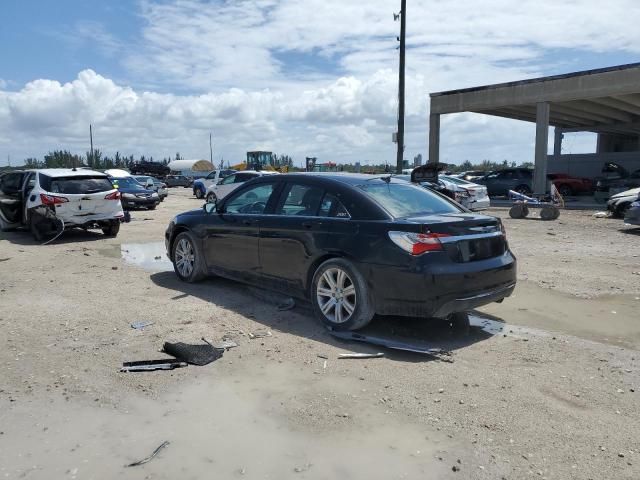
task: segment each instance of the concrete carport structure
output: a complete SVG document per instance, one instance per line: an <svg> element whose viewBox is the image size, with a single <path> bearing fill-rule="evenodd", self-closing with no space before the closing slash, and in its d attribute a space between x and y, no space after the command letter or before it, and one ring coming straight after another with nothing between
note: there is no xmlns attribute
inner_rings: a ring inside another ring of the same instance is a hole
<svg viewBox="0 0 640 480"><path fill-rule="evenodd" d="M634 152L640 150L640 63L500 84L435 93L431 94L429 141L429 163L439 162L440 128L440 116L448 113L472 112L532 122L536 122L535 165L533 189L535 193L545 193L548 158L547 154L549 126L556 127L553 159L560 158L563 132L576 132L585 131L598 133L598 154L609 152Z"/></svg>

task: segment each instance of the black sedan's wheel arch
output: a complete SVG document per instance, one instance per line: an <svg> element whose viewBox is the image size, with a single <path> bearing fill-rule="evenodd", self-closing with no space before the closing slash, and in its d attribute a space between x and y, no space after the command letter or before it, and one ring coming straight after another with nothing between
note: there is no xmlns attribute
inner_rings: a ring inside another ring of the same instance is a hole
<svg viewBox="0 0 640 480"><path fill-rule="evenodd" d="M338 256L330 256L323 261L315 268L309 288L310 301L311 301L315 316L326 325L338 330L357 330L367 325L372 319L375 313L374 303L372 297L372 293L371 289L363 275L359 272L352 262L346 258ZM349 280L355 288L356 293L355 302L355 308L347 320L342 323L336 323L329 321L322 312L316 296L316 288L323 274L330 269L340 269L347 273Z"/></svg>

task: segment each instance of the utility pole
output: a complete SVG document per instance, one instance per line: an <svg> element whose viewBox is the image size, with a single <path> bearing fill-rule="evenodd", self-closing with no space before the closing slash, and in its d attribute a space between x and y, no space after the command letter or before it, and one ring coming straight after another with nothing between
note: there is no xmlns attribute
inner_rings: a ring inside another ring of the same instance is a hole
<svg viewBox="0 0 640 480"><path fill-rule="evenodd" d="M397 148L397 156L396 173L401 174L403 165L404 143L404 128L405 106L405 48L406 26L406 0L401 0L401 10L399 15L401 24L400 34L399 71L399 81L398 98L399 102L398 111Z"/></svg>
<svg viewBox="0 0 640 480"><path fill-rule="evenodd" d="M91 163L91 167L94 168L96 168L93 166L94 162L94 154L93 143L92 130L92 126L90 123L90 147Z"/></svg>
<svg viewBox="0 0 640 480"><path fill-rule="evenodd" d="M212 134L210 131L210 139L209 137L210 143L210 162L213 166L213 161L212 144Z"/></svg>

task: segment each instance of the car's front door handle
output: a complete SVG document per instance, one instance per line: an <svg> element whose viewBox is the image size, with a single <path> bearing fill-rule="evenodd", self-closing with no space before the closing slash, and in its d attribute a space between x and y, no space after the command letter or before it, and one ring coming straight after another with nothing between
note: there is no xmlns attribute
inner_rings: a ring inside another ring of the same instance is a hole
<svg viewBox="0 0 640 480"><path fill-rule="evenodd" d="M245 225L249 226L253 224L253 221L251 220L246 219L241 222Z"/></svg>

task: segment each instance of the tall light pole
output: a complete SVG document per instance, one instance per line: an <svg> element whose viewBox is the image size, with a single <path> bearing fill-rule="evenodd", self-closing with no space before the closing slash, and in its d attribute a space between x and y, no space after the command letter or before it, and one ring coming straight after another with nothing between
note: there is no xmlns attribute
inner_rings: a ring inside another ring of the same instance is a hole
<svg viewBox="0 0 640 480"><path fill-rule="evenodd" d="M212 143L212 134L210 131L210 136L209 140L210 146L210 162L213 166L213 160Z"/></svg>
<svg viewBox="0 0 640 480"><path fill-rule="evenodd" d="M406 0L401 0L401 10L399 15L401 24L399 42L400 40L399 55L399 77L398 100L399 101L398 110L397 149L397 156L396 173L400 174L402 173L404 149L404 128L405 106L405 48L406 26Z"/></svg>
<svg viewBox="0 0 640 480"><path fill-rule="evenodd" d="M92 130L92 126L90 123L90 148L91 162L90 166L93 168L97 168L97 166L94 166L94 156L93 141Z"/></svg>

